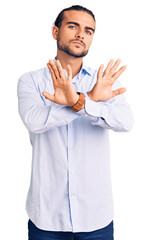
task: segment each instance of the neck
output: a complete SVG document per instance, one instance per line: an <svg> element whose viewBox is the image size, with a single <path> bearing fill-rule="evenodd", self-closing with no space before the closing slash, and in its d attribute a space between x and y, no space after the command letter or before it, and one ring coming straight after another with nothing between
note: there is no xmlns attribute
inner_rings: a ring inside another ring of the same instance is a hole
<svg viewBox="0 0 151 240"><path fill-rule="evenodd" d="M72 78L74 78L78 73L79 72L80 72L82 66L83 58L76 58L69 55L58 49L56 59L59 60L64 70L65 69L66 71L66 65L70 65L72 70Z"/></svg>

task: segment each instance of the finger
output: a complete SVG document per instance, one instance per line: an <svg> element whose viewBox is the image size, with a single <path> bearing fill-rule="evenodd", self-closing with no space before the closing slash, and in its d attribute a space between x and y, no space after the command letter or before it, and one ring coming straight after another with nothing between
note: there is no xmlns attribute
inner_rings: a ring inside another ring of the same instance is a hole
<svg viewBox="0 0 151 240"><path fill-rule="evenodd" d="M125 92L126 92L126 88L122 88L112 91L113 96L112 94L113 98L114 97Z"/></svg>
<svg viewBox="0 0 151 240"><path fill-rule="evenodd" d="M100 82L102 78L102 74L104 66L102 63L101 66L99 68L97 76L97 82Z"/></svg>
<svg viewBox="0 0 151 240"><path fill-rule="evenodd" d="M61 78L59 77L59 73L55 64L52 60L49 60L49 62L55 75L56 79L57 79Z"/></svg>
<svg viewBox="0 0 151 240"><path fill-rule="evenodd" d="M103 76L106 76L109 72L112 65L114 61L115 60L111 59L108 64L104 72Z"/></svg>
<svg viewBox="0 0 151 240"><path fill-rule="evenodd" d="M118 67L121 61L121 59L118 59L110 70L110 73L113 74Z"/></svg>
<svg viewBox="0 0 151 240"><path fill-rule="evenodd" d="M53 102L54 102L54 95L52 95L44 91L43 93L42 91L42 95L47 99Z"/></svg>
<svg viewBox="0 0 151 240"><path fill-rule="evenodd" d="M52 68L50 64L48 63L47 62L47 66L50 72L52 79L53 83L57 82L56 81L56 77Z"/></svg>
<svg viewBox="0 0 151 240"><path fill-rule="evenodd" d="M56 60L56 64L59 74L59 75L62 80L66 78L65 73L59 60Z"/></svg>
<svg viewBox="0 0 151 240"><path fill-rule="evenodd" d="M126 65L125 65L121 67L117 72L112 75L112 80L115 81L124 71L127 67Z"/></svg>
<svg viewBox="0 0 151 240"><path fill-rule="evenodd" d="M68 78L67 79L71 81L72 79L72 70L70 65L67 65L67 70Z"/></svg>

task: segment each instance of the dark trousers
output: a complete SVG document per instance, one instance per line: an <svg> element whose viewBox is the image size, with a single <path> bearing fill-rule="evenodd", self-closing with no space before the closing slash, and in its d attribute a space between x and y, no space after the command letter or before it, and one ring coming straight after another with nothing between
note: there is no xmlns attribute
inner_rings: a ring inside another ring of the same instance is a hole
<svg viewBox="0 0 151 240"><path fill-rule="evenodd" d="M68 232L60 231L48 231L42 230L36 227L33 222L29 219L28 224L28 240L114 240L113 234L114 235L113 221L107 226L103 228L94 231L88 232L78 232L74 233L69 231Z"/></svg>

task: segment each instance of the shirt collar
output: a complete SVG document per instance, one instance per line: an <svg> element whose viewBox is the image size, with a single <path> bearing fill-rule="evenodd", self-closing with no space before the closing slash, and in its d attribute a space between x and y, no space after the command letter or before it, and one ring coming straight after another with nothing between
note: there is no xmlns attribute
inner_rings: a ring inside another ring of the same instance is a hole
<svg viewBox="0 0 151 240"><path fill-rule="evenodd" d="M82 66L81 71L85 71L86 72L91 76L92 76L92 70L88 67L86 66L84 62L83 62Z"/></svg>

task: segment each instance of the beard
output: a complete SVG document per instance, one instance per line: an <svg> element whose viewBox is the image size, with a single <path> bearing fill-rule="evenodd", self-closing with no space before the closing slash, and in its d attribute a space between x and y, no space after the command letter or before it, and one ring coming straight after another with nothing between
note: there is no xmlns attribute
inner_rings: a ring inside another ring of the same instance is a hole
<svg viewBox="0 0 151 240"><path fill-rule="evenodd" d="M77 54L73 52L71 48L67 45L64 45L60 43L60 38L58 37L57 41L57 45L58 49L73 57L77 58L81 58L87 55L88 51L89 50L82 51L82 52Z"/></svg>

